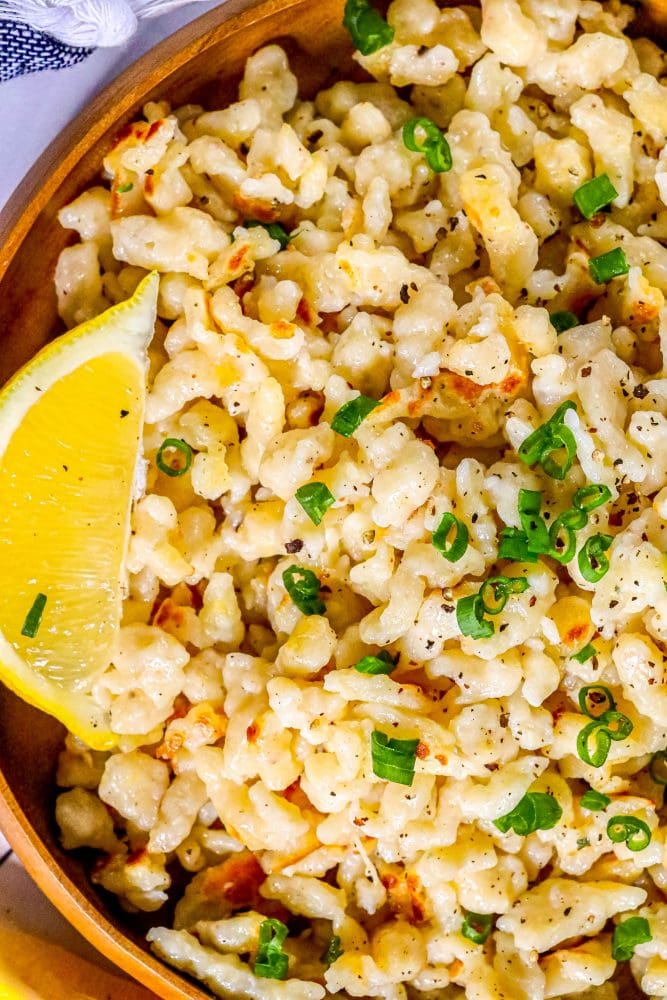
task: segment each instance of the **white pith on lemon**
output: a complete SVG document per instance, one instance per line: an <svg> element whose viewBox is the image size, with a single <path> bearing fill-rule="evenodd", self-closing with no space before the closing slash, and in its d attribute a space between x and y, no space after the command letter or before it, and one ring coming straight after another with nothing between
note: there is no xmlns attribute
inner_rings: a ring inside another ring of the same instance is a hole
<svg viewBox="0 0 667 1000"><path fill-rule="evenodd" d="M132 490L143 425L148 344L153 336L159 278L153 273L143 280L132 297L51 342L0 390L0 680L27 701L61 720L73 733L97 749L115 744L106 715L87 694L92 680L111 663L121 616L124 564L128 540ZM25 619L39 593L48 598L34 639L22 634Z"/></svg>

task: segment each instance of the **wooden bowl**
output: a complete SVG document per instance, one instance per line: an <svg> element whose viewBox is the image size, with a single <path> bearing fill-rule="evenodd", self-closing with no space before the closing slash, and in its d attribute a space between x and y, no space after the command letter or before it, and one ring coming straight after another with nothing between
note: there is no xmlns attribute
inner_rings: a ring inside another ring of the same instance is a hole
<svg viewBox="0 0 667 1000"><path fill-rule="evenodd" d="M57 224L56 212L92 183L119 127L136 116L146 100L165 98L173 103L198 102L214 107L236 98L235 88L247 56L272 39L285 45L305 95L309 95L351 67L349 40L341 26L344 0L230 0L187 26L139 60L106 89L52 144L25 178L0 219L0 384L60 329L52 278L58 254L73 238ZM20 701L0 684L0 826L37 884L73 925L107 957L161 997L171 1000L202 1000L209 995L153 957L143 940L146 928L157 921L154 915L132 917L121 912L90 883L87 866L77 857L61 850L54 827L54 770L65 731L60 724ZM667 19L667 0L650 0L649 23L656 38Z"/></svg>
<svg viewBox="0 0 667 1000"><path fill-rule="evenodd" d="M53 277L58 255L73 237L57 223L56 212L94 181L120 127L137 116L146 100L165 98L175 105L192 102L218 107L237 98L236 89L246 58L268 41L279 41L286 49L305 95L315 92L352 66L349 39L342 26L344 0L229 0L224 5L191 23L152 50L113 82L52 144L23 181L0 219L0 384L62 327L57 316ZM55 765L65 732L61 724L27 705L0 686L0 827L38 885L72 924L108 958L161 997L171 1000L202 1000L209 995L153 957L143 939L147 928L161 919L154 915L128 916L90 883L87 864L60 848L54 824Z"/></svg>

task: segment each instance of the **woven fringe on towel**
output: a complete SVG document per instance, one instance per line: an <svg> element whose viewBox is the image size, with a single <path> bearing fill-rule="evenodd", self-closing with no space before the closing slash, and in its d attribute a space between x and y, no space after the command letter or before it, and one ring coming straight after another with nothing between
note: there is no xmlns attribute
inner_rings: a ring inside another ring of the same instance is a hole
<svg viewBox="0 0 667 1000"><path fill-rule="evenodd" d="M92 48L72 47L26 25L0 19L0 83L19 76L48 69L58 69L73 65L85 60L92 51Z"/></svg>
<svg viewBox="0 0 667 1000"><path fill-rule="evenodd" d="M111 47L121 45L128 41L136 30L139 19L154 17L199 0L0 0L0 18L28 25L57 39L66 45L82 47Z"/></svg>

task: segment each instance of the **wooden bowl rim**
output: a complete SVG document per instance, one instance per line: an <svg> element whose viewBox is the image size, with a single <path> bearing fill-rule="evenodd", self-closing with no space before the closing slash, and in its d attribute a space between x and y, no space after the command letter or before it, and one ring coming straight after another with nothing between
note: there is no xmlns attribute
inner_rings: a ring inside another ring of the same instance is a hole
<svg viewBox="0 0 667 1000"><path fill-rule="evenodd" d="M200 16L160 42L124 70L81 110L44 151L16 188L0 215L0 280L4 276L31 228L60 186L84 156L110 129L119 127L151 93L195 56L216 45L219 41L277 13L303 4L304 0L227 0L222 5ZM0 769L0 826L9 843L33 879L51 902L85 938L122 970L167 1000L203 1000L210 996L138 945L120 931L91 903L63 870L36 832Z"/></svg>

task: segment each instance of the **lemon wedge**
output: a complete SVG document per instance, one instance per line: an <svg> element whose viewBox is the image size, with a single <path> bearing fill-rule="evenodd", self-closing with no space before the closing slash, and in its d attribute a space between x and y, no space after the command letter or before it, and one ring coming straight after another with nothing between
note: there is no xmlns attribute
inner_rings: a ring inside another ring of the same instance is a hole
<svg viewBox="0 0 667 1000"><path fill-rule="evenodd" d="M132 297L51 342L0 390L0 679L23 699L57 718L92 748L105 749L116 744L106 716L89 695L91 681L111 663L120 621L132 497L143 424L148 345L153 335L159 278L155 273L144 278Z"/></svg>
<svg viewBox="0 0 667 1000"><path fill-rule="evenodd" d="M157 1000L156 996L139 985L117 975L58 945L0 922L0 1000L101 1000L112 997L128 1000Z"/></svg>

